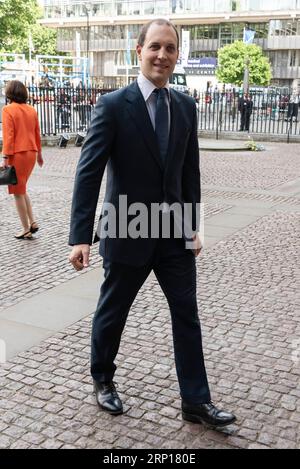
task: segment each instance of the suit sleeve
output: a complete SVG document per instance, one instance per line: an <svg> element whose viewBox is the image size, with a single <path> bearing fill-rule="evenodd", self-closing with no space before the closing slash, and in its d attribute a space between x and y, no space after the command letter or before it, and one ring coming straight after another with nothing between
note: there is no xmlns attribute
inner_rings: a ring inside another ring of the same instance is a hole
<svg viewBox="0 0 300 469"><path fill-rule="evenodd" d="M201 188L200 177L200 162L199 151L196 107L193 102L193 121L192 128L187 148L183 169L183 180L182 178L183 195L184 201L192 206L192 231L199 231L200 217Z"/></svg>
<svg viewBox="0 0 300 469"><path fill-rule="evenodd" d="M4 107L2 111L2 124L3 144L2 153L9 156L14 154L15 142L15 137L14 124L13 119L8 110Z"/></svg>
<svg viewBox="0 0 300 469"><path fill-rule="evenodd" d="M93 231L95 215L101 183L106 165L110 156L115 132L115 125L111 102L110 104L104 95L98 102L94 110L94 115L83 146L76 172L73 195L71 214L69 245L84 244L92 244L93 238Z"/></svg>

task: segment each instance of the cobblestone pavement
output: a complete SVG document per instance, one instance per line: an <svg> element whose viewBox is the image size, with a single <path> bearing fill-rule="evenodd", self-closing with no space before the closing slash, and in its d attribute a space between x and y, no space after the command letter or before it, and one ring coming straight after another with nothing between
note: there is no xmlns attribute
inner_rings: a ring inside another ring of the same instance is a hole
<svg viewBox="0 0 300 469"><path fill-rule="evenodd" d="M64 149L45 149L45 165L41 171L38 167L30 180L29 194L32 200L34 212L41 227L33 242L16 242L12 235L20 230L12 198L7 195L7 191L2 187L0 191L0 219L6 222L2 224L0 241L1 267L4 282L0 290L0 311L26 298L56 286L79 275L69 265L66 261L69 252L67 247L69 226L69 220L74 174L79 154L79 149L75 147ZM223 204L219 202L213 202L205 205L205 213L208 217L230 208L230 204ZM98 245L94 245L92 249L91 267L99 266ZM105 184L103 184L99 201L99 212L105 189ZM39 262L42 256L43 262Z"/></svg>
<svg viewBox="0 0 300 469"><path fill-rule="evenodd" d="M300 145L294 145L290 146L283 144L274 144L267 144L268 151L255 153L247 151L230 154L230 157L225 151L223 154L215 153L208 153L209 157L204 159L204 168L203 183L218 186L223 186L247 189L269 189L299 177L299 153L296 149Z"/></svg>
<svg viewBox="0 0 300 469"><path fill-rule="evenodd" d="M116 380L125 408L124 416L113 417L99 411L95 404L89 373L89 351L91 316L87 310L87 317L0 366L0 448L281 448L300 448L300 387L299 266L300 262L299 241L299 198L267 192L299 177L299 145L267 145L268 152L232 154L202 153L203 182L210 186L204 192L207 218L219 212L229 213L235 201L245 198L256 201L258 208L263 201L278 203L280 208L205 250L198 260L198 294L208 374L214 401L235 412L238 418L237 423L222 431L214 431L181 420L177 381L175 375L169 313L166 302L154 278L150 276L133 305L118 355ZM36 240L28 243L16 242L11 235L18 228L12 202L2 188L0 192L0 214L2 221L0 244L1 253L0 294L2 309L78 276L67 264L67 238L72 182L79 149L45 149L45 166L43 170L37 169L30 182L30 192L41 229ZM100 265L95 247L91 269Z"/></svg>

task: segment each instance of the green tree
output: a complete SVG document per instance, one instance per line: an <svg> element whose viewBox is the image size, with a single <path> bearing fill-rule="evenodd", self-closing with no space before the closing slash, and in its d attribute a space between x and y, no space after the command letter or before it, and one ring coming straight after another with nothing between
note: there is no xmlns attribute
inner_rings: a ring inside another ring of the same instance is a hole
<svg viewBox="0 0 300 469"><path fill-rule="evenodd" d="M17 44L21 41L25 42L28 37L28 31L30 26L36 23L37 18L40 16L41 12L36 0L0 0L0 50L7 52L17 52L15 49Z"/></svg>
<svg viewBox="0 0 300 469"><path fill-rule="evenodd" d="M31 35L32 47L32 56L37 54L42 55L66 55L57 52L57 30L44 27L37 23L38 18L42 17L42 11L37 4L37 0L0 0L0 51L4 52L25 53L26 58L29 59L29 39Z"/></svg>
<svg viewBox="0 0 300 469"><path fill-rule="evenodd" d="M240 41L237 41L218 50L218 62L217 77L220 82L225 83L229 83L241 86L243 82L245 66L245 62L248 57L249 60L249 84L252 85L265 86L269 85L272 76L270 63L267 57L263 55L262 49L258 46L254 44L246 44Z"/></svg>
<svg viewBox="0 0 300 469"><path fill-rule="evenodd" d="M66 55L57 51L57 30L55 29L45 27L39 24L33 24L28 28L26 41L20 39L16 40L15 45L15 51L21 53L25 53L26 58L29 59L29 37L31 37L32 57L36 55Z"/></svg>
<svg viewBox="0 0 300 469"><path fill-rule="evenodd" d="M62 54L57 52L57 30L49 28L36 24L31 28L32 40L34 48L34 53L37 54L58 55Z"/></svg>

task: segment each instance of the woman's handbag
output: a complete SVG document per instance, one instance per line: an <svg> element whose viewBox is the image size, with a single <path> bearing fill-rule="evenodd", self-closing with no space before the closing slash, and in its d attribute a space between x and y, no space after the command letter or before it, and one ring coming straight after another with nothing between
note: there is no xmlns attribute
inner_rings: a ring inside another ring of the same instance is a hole
<svg viewBox="0 0 300 469"><path fill-rule="evenodd" d="M0 185L16 185L17 183L17 177L16 173L15 168L14 166L7 166L5 167L0 167Z"/></svg>

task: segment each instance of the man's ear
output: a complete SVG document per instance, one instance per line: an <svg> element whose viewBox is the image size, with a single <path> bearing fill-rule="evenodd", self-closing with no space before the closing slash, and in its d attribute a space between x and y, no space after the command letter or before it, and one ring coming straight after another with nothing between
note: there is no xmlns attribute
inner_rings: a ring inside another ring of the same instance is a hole
<svg viewBox="0 0 300 469"><path fill-rule="evenodd" d="M136 52L139 60L141 60L141 56L142 46L138 44L136 47Z"/></svg>

